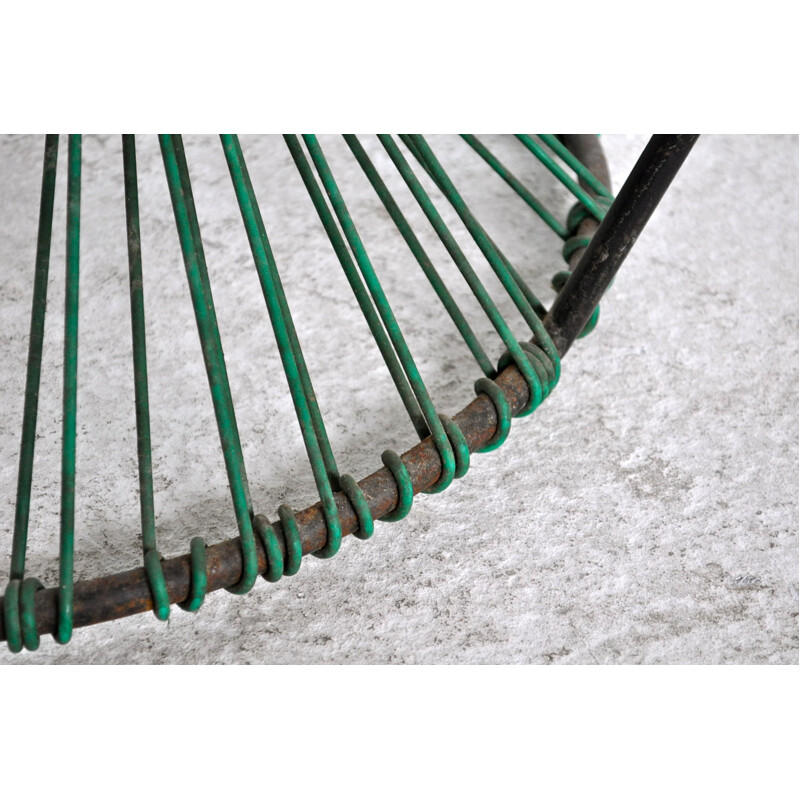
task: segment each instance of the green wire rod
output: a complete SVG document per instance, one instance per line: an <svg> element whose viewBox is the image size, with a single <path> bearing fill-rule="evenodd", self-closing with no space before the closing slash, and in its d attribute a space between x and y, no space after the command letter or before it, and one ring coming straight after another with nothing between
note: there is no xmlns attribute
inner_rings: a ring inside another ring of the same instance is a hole
<svg viewBox="0 0 800 800"><path fill-rule="evenodd" d="M76 469L82 137L67 136L66 266L64 335L61 492L58 586L47 590L36 577L26 577L27 554L59 143L57 134L45 137L18 478L9 575L0 613L0 634L12 652L38 649L43 631L65 645L76 627L148 609L160 620L168 620L172 604L196 613L208 592L222 587L235 594L251 592L259 575L269 582L298 573L304 554L330 559L340 550L344 534L368 540L383 522L395 522L410 513L416 492L443 492L470 470L472 453L493 451L508 438L513 417L531 414L552 392L559 380L562 355L548 329L548 309L481 223L423 135L379 135L370 142L383 148L381 171L364 146L367 137L343 136L350 158L347 169L362 173L476 365L475 399L465 410L450 416L436 406L360 231L374 222L350 211L341 182L316 135L284 136L285 146L404 408L419 443L402 456L390 449L379 455L383 468L359 482L339 469L242 147L236 134L219 136L229 179L258 280L320 503L300 513L282 503L272 520L253 504L186 151L181 135L158 135L165 184L169 195L228 482L238 537L209 548L201 535L191 538L188 555L165 560L158 548L145 319L145 279L157 283L159 268L143 256L135 136L122 135L121 178L124 188L129 295L142 561L138 569L91 581L92 592L75 591L74 572L76 529L75 499L81 485ZM555 291L562 292L613 202L606 176L594 174L559 136L519 134L517 139L577 200L564 222L475 135L463 134L462 158L486 164L486 181L502 180L519 199L521 212L540 219L553 234L568 267L553 277ZM493 341L482 341L432 257L389 188L388 171L405 188L493 329ZM521 332L507 319L442 215L445 203L452 208L498 283L526 325ZM582 333L596 326L597 308Z"/></svg>

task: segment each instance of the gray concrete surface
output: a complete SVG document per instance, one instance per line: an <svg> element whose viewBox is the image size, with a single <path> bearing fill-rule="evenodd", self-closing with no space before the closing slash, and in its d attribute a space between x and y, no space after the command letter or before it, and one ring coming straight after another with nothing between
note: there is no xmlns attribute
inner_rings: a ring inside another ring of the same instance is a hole
<svg viewBox="0 0 800 800"><path fill-rule="evenodd" d="M332 561L306 560L299 574L272 586L260 581L248 596L214 593L196 616L174 609L168 625L148 614L76 631L66 647L45 636L38 652L12 655L2 646L0 663L562 664L705 664L798 663L798 141L796 136L707 136L702 136L603 303L600 326L569 353L557 391L533 416L514 422L509 441L495 453L474 456L470 473L443 494L417 498L409 518L380 526L369 543L348 538ZM119 137L86 137L84 160L76 577L82 579L137 566L140 553L121 163ZM340 466L359 477L378 468L382 449L410 447L414 436L280 139L242 139ZM213 543L236 533L183 269L155 139L140 136L139 151L159 547L166 556L183 552L197 532ZM314 489L219 146L214 137L188 137L187 148L255 505L272 516L282 501L302 507L315 501ZM8 577L40 179L41 138L0 138L0 586ZM363 179L343 179L350 205L437 405L450 414L469 402L477 372ZM28 571L53 586L57 577L61 347L66 149L62 143ZM557 241L464 144L452 137L434 137L434 145L489 231L549 303L548 277L561 266ZM571 201L518 145L487 136L512 168L563 214ZM606 135L602 139L618 189L646 142L646 135ZM458 294L494 356L502 349L464 290ZM413 212L417 229L454 286L444 253ZM345 174L345 148L325 136L336 174ZM506 300L502 305L523 337L524 328Z"/></svg>

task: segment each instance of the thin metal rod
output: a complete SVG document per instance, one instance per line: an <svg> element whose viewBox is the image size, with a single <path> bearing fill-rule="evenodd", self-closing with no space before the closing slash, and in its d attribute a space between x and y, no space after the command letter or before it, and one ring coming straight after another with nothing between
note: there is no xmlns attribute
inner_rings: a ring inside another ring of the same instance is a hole
<svg viewBox="0 0 800 800"><path fill-rule="evenodd" d="M557 297L545 319L545 325L562 357L583 329L610 283L697 140L698 135L673 134L669 135L656 135L651 138L566 284Z"/></svg>
<svg viewBox="0 0 800 800"><path fill-rule="evenodd" d="M568 146L560 141L557 136L550 134L538 134L539 138L565 162L572 169L577 173L583 186L604 197L612 198L609 187L598 177L570 150Z"/></svg>
<svg viewBox="0 0 800 800"><path fill-rule="evenodd" d="M48 282L58 150L58 135L46 135L33 293L24 409L11 563L10 579L23 579L24 574L36 434Z"/></svg>
<svg viewBox="0 0 800 800"><path fill-rule="evenodd" d="M578 160L592 172L601 184L606 187L608 196L612 196L611 188L611 180L608 165L599 138L596 134L559 134L557 138L575 155ZM585 188L591 188L580 178L579 183Z"/></svg>
<svg viewBox="0 0 800 800"><path fill-rule="evenodd" d="M327 521L328 537L322 553L323 557L330 557L339 550L341 539L341 527L333 493L334 488L338 488L340 476L315 396L277 267L237 136L223 134L221 139L245 228L284 370L309 461Z"/></svg>
<svg viewBox="0 0 800 800"><path fill-rule="evenodd" d="M155 519L153 485L146 347L146 334L141 244L140 233L135 138L131 133L122 137L129 265L129 274L132 332L132 343L139 479L140 507L143 549L145 553L156 548Z"/></svg>
<svg viewBox="0 0 800 800"><path fill-rule="evenodd" d="M436 441L443 460L442 480L437 486L443 490L452 480L455 472L455 456L449 440L389 302L367 253L363 243L315 135L302 135L313 162L352 251L377 313L411 386L425 423L420 432L420 438L424 438L430 431Z"/></svg>
<svg viewBox="0 0 800 800"><path fill-rule="evenodd" d="M62 458L61 515L59 558L59 617L56 641L65 645L70 639L73 627L74 534L76 469L78 362L79 286L80 220L82 135L69 134L68 141L67 238L65 297L65 323L63 379Z"/></svg>
<svg viewBox="0 0 800 800"><path fill-rule="evenodd" d="M535 405L541 402L541 386L539 386L539 397L535 396L537 381L533 366L522 350L519 343L453 235L424 189L397 145L389 135L378 134L379 139L438 236L503 342L512 355L516 364L533 390L525 411L532 411ZM413 153L419 152L413 140L409 139L407 145ZM487 377L493 377L494 372L486 373ZM422 165L427 169L423 160Z"/></svg>
<svg viewBox="0 0 800 800"><path fill-rule="evenodd" d="M528 134L517 134L516 137L530 152L534 154L549 171L558 178L561 183L586 207L589 212L599 220L603 219L603 208L597 204L591 195L583 190L581 186L557 163L553 160L545 150Z"/></svg>
<svg viewBox="0 0 800 800"><path fill-rule="evenodd" d="M473 134L461 134L461 138L475 150L492 168L560 238L566 239L568 234L565 226L559 221L554 216L500 160Z"/></svg>
<svg viewBox="0 0 800 800"><path fill-rule="evenodd" d="M245 593L251 589L257 579L255 537L252 522L252 508L243 456L209 279L191 191L189 177L180 142L180 136L160 135L159 140L180 243L211 393L217 425L246 567L239 582L227 589L236 594Z"/></svg>
<svg viewBox="0 0 800 800"><path fill-rule="evenodd" d="M352 135L344 135L345 140L396 226L440 300L450 316L481 369L487 375L494 374L495 368L458 305L392 195L356 136Z"/></svg>
<svg viewBox="0 0 800 800"><path fill-rule="evenodd" d="M344 237L340 232L333 215L318 184L308 161L296 136L288 133L284 138L291 155L348 281L371 331L403 404L419 436L423 437L427 431L427 424L388 336L383 328L378 315L369 299L367 291L358 275L353 257Z"/></svg>

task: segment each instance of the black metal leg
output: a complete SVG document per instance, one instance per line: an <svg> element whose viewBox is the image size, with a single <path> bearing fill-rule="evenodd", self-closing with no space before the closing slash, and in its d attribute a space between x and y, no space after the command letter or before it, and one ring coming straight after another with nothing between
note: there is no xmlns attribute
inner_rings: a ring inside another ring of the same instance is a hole
<svg viewBox="0 0 800 800"><path fill-rule="evenodd" d="M697 134L653 135L566 284L558 295L545 319L545 325L562 357L585 326L610 283L698 138Z"/></svg>

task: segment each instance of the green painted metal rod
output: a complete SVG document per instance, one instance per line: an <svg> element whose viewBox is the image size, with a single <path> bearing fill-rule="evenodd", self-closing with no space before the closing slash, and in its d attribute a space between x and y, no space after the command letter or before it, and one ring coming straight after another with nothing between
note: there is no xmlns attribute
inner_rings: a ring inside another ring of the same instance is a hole
<svg viewBox="0 0 800 800"><path fill-rule="evenodd" d="M590 171L579 159L575 154L570 151L554 134L538 134L539 138L564 161L567 165L571 167L586 184L589 187L600 196L612 200L613 196L609 188Z"/></svg>
<svg viewBox="0 0 800 800"><path fill-rule="evenodd" d="M551 361L555 369L556 382L560 374L560 361L558 353L540 319L522 288L523 282L509 270L507 260L500 255L496 246L472 213L423 137L417 133L416 135L402 135L404 141L412 141L417 154L431 171L436 181L459 216L532 331L542 349Z"/></svg>
<svg viewBox="0 0 800 800"><path fill-rule="evenodd" d="M59 620L55 639L65 645L71 638L73 625L74 538L75 518L76 446L79 288L81 165L82 139L80 135L68 135L67 232L63 399L61 513L59 559Z"/></svg>
<svg viewBox="0 0 800 800"><path fill-rule="evenodd" d="M249 496L235 417L208 277L194 208L186 191L189 187L188 175L176 152L176 136L159 134L159 139L188 280L221 442L242 549L244 567L240 581L228 590L235 594L243 594L251 590L258 576L258 567Z"/></svg>
<svg viewBox="0 0 800 800"><path fill-rule="evenodd" d="M351 253L339 229L322 192L319 187L297 137L293 135L285 135L284 138L302 179L363 314L371 330L405 408L419 437L424 438L428 433L427 424L396 354L375 310L370 301L366 290L358 275Z"/></svg>
<svg viewBox="0 0 800 800"><path fill-rule="evenodd" d="M516 269L508 258L480 224L475 220L467 226L470 231L478 229L483 240L488 243L502 264L505 271L509 273L517 285L530 306L541 319L548 313L546 308L522 278ZM442 182L441 173L432 169L428 161L416 141L415 136L401 134L400 138L441 192L450 200L449 191Z"/></svg>
<svg viewBox="0 0 800 800"><path fill-rule="evenodd" d="M442 476L433 491L442 491L452 482L456 470L455 457L452 445L437 414L415 362L372 264L316 137L309 134L302 136L304 140L350 246L381 320L388 334L421 409L429 432L433 437L442 458Z"/></svg>
<svg viewBox="0 0 800 800"><path fill-rule="evenodd" d="M11 561L10 578L22 580L24 576L36 432L47 295L58 151L58 135L46 135L44 157L32 305L24 407Z"/></svg>
<svg viewBox="0 0 800 800"><path fill-rule="evenodd" d="M522 183L476 136L469 134L461 134L461 138L475 150L492 168L527 204L560 238L566 239L568 234L566 227L553 216L548 210Z"/></svg>
<svg viewBox="0 0 800 800"><path fill-rule="evenodd" d="M129 260L129 277L131 310L135 405L137 432L137 453L139 465L139 482L143 545L145 552L156 547L149 407L147 368L145 315L137 179L135 144L134 135L123 135L122 140Z"/></svg>
<svg viewBox="0 0 800 800"><path fill-rule="evenodd" d="M254 257L261 286L273 324L281 358L293 397L297 396L301 409L306 408L301 415L306 422L310 419L319 448L319 452L332 484L338 489L339 472L319 408L277 266L266 231L238 137L224 134L220 137ZM299 381L292 380L295 375Z"/></svg>
<svg viewBox="0 0 800 800"><path fill-rule="evenodd" d="M238 462L248 513L252 518L253 508L247 476L243 458L243 453L230 390L228 377L212 294L206 261L186 158L182 135L175 135L172 139L184 199L186 206L189 228L195 244L195 252L198 263L198 275L204 295L208 298L207 311L211 323L210 328L214 349L218 355L217 369L225 389L221 396L225 404L227 416L234 419L234 424L230 427L229 434L232 438L232 445Z"/></svg>
<svg viewBox="0 0 800 800"><path fill-rule="evenodd" d="M326 545L317 552L318 557L329 558L336 554L340 548L342 535L339 515L333 495L332 479L338 490L339 473L306 368L281 281L237 137L223 134L221 140L264 296L307 453L324 511L328 530Z"/></svg>
<svg viewBox="0 0 800 800"><path fill-rule="evenodd" d="M151 448L144 297L135 140L134 134L122 136L123 164L123 175L125 194L127 239L129 262L129 292L130 296L135 407L137 436L137 455L139 478L140 514L144 562L153 595L155 616L161 620L166 620L170 612L170 602L161 560L157 550Z"/></svg>
<svg viewBox="0 0 800 800"><path fill-rule="evenodd" d="M391 136L379 133L379 139L467 283L505 345L511 353L530 390L529 401L521 412L523 416L532 412L541 402L543 398L541 385L532 366L522 350L506 321L493 301L419 180ZM493 377L496 370L492 370L486 377Z"/></svg>
<svg viewBox="0 0 800 800"><path fill-rule="evenodd" d="M494 367L461 310L427 254L406 218L401 211L383 180L356 136L345 134L344 138L361 167L430 283L483 372L487 375L494 373Z"/></svg>
<svg viewBox="0 0 800 800"><path fill-rule="evenodd" d="M532 153L536 156L547 169L558 178L567 189L573 194L598 221L602 221L606 210L594 200L560 165L556 163L544 149L529 134L517 134L516 138Z"/></svg>

